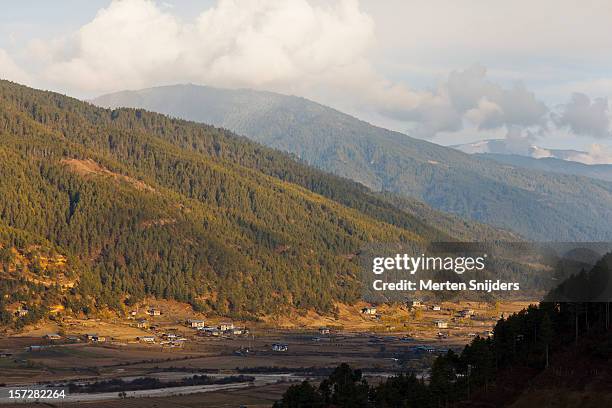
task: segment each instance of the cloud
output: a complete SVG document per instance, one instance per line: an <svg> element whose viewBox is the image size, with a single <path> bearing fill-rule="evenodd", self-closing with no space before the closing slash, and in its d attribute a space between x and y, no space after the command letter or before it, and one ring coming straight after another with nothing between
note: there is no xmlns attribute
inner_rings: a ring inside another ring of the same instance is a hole
<svg viewBox="0 0 612 408"><path fill-rule="evenodd" d="M505 89L487 79L485 70L481 65L454 72L434 91L415 91L401 82L391 82L377 72L368 58L368 51L375 40L374 23L370 16L361 10L356 0L341 0L335 3L300 0L261 0L245 2L222 0L188 23L178 18L169 9L149 0L117 0L98 12L94 19L67 37L33 43L29 50L43 62L41 76L56 86L93 94L165 84L191 82L233 88L244 87L299 94L350 111L374 111L409 124L415 137L430 138L441 132L454 132L462 129L465 120L474 122L482 129L532 125L539 122L546 109L523 85Z"/></svg>
<svg viewBox="0 0 612 408"><path fill-rule="evenodd" d="M527 131L523 132L521 128L516 126L514 126L509 129L504 141L504 145L507 153L512 154L528 156L531 154L535 142L538 138L531 132Z"/></svg>
<svg viewBox="0 0 612 408"><path fill-rule="evenodd" d="M29 83L30 79L27 73L20 68L6 51L0 48L0 79L4 79L22 83Z"/></svg>
<svg viewBox="0 0 612 408"><path fill-rule="evenodd" d="M486 78L486 68L477 65L463 71L454 71L449 77L447 84L450 99L454 107L462 113L472 111L472 118L479 117L478 125L483 129L489 129L504 126L529 126L541 124L544 116L548 110L544 104L536 99L535 95L531 92L521 83L517 83L511 88L505 89ZM474 108L480 114L474 116Z"/></svg>
<svg viewBox="0 0 612 408"><path fill-rule="evenodd" d="M352 0L329 2L317 0L220 0L188 22L176 16L174 9L161 1L143 0L115 0L99 11L91 21L76 30L58 37L33 40L19 52L19 59L29 72L19 68L6 52L0 50L0 74L16 80L82 97L90 97L113 91L187 82L223 87L264 89L306 97L422 138L446 137L459 139L461 132L471 139L477 134L537 134L550 125L551 117L548 108L524 85L518 82L510 86L503 86L493 81L485 68L479 65L452 72L430 89L414 89L401 80L391 80L382 73L378 59L371 53L374 46L387 49L389 36L376 37L396 20L387 15L376 28L371 13L366 12L367 4ZM576 133L602 136L607 123L602 101L596 100L585 105L580 98L568 104L563 114L555 116L552 123ZM447 33L441 36L429 27L433 20L429 18L405 29L415 34L401 40L418 50L420 42L434 37L436 43L453 43L457 38ZM416 14L434 12L433 7L414 5ZM468 13L464 7L449 3L457 13ZM393 48L393 60L401 58L401 50ZM463 45L473 40L471 36L460 40Z"/></svg>
<svg viewBox="0 0 612 408"><path fill-rule="evenodd" d="M487 79L485 67L476 65L462 71L453 71L446 81L442 82L435 91L430 92L414 93L413 97L408 99L408 103L386 110L387 114L399 119L419 122L414 131L421 137L433 137L440 131L450 132L462 129L465 120L469 121L482 130L501 128L540 126L545 125L548 109L544 103L536 99L535 95L519 82L510 88L504 88Z"/></svg>
<svg viewBox="0 0 612 408"><path fill-rule="evenodd" d="M570 102L563 106L561 114L555 117L555 122L561 127L565 126L572 130L575 134L600 138L609 138L612 134L610 127L610 113L607 98L596 98L592 100L589 96L581 93L574 93L571 98Z"/></svg>
<svg viewBox="0 0 612 408"><path fill-rule="evenodd" d="M600 144L591 144L588 148L586 152L582 153L578 153L568 157L568 160L575 161L590 165L595 164L612 164L612 149L608 147L604 146Z"/></svg>
<svg viewBox="0 0 612 408"><path fill-rule="evenodd" d="M353 64L361 58L373 38L373 21L361 11L356 0L343 0L332 5L325 3L316 4L303 0L261 0L245 2L233 0L222 0L190 22L183 21L173 15L169 9L148 0L117 0L98 12L94 19L58 45L47 44L39 49L54 49L42 74L50 81L68 87L97 93L126 88L138 88L166 83L189 82L213 84L220 86L283 89L296 82L311 82L319 76Z"/></svg>
<svg viewBox="0 0 612 408"><path fill-rule="evenodd" d="M385 21L376 29L385 41L385 50L395 56L395 61L428 64L440 64L440 55L444 54L444 61L453 61L453 65L461 64L476 57L488 63L504 61L506 68L513 67L525 73L526 65L539 66L534 72L542 68L541 60L574 62L577 57L581 58L581 66L586 67L585 62L609 62L612 45L610 38L610 0L590 0L587 7L578 7L575 0L517 0L510 2L499 2L484 0L473 0L468 3L449 0L412 1L400 0L364 0L364 8L378 21Z"/></svg>

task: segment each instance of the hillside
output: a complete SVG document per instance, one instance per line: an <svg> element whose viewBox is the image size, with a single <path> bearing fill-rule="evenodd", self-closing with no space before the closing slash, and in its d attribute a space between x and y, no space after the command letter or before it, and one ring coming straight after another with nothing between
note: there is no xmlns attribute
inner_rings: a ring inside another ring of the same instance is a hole
<svg viewBox="0 0 612 408"><path fill-rule="evenodd" d="M510 238L514 235L452 218L453 232L449 234L398 208L384 197L374 194L361 185L311 168L288 156L222 130L133 109L107 110L57 94L39 91L0 80L0 196L0 244L7 254L24 253L43 245L71 262L62 273L70 271L71 286L57 288L50 301L45 300L45 291L29 290L23 281L26 269L16 267L8 254L1 262L5 271L1 289L7 299L19 284L30 306L60 302L73 313L86 312L106 307L120 311L147 296L190 302L195 309L223 315L257 316L290 307L330 312L335 302L354 302L360 295L359 266L353 257L368 242L422 243L432 240ZM448 217L439 217L440 226L449 224Z"/></svg>
<svg viewBox="0 0 612 408"><path fill-rule="evenodd" d="M310 164L335 174L355 180L377 191L387 191L423 200L436 209L516 231L526 237L538 240L608 240L612 238L612 183L564 174L555 174L507 166L485 158L471 156L455 150L373 126L350 116L302 98L249 90L227 90L191 85L178 85L112 94L97 98L94 103L107 107L137 107L226 128L269 146L293 153Z"/></svg>

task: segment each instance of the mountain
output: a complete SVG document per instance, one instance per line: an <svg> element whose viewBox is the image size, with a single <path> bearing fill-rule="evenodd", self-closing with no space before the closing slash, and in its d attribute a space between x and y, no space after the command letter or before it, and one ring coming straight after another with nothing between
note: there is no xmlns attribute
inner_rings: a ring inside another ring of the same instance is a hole
<svg viewBox="0 0 612 408"><path fill-rule="evenodd" d="M471 143L450 146L454 148L469 154L481 154L516 155L538 159L542 159L547 158L580 163L587 165L612 165L612 157L604 155L597 157L586 151L562 149L549 149L526 143L522 139L518 142L514 142L510 139L492 139L488 140L483 140Z"/></svg>
<svg viewBox="0 0 612 408"><path fill-rule="evenodd" d="M492 139L472 143L452 146L452 147L469 154L476 155L486 159L491 159L497 162L531 170L587 177L608 181L612 181L612 164L591 164L596 160L588 152L573 150L547 149L532 145L526 145L521 142L520 146L512 146L512 142L502 139Z"/></svg>
<svg viewBox="0 0 612 408"><path fill-rule="evenodd" d="M514 166L533 170L588 177L605 181L612 182L612 165L608 164L593 165L589 165L576 162L548 157L539 159L517 155L485 153L478 155L484 158L494 160L498 162Z"/></svg>
<svg viewBox="0 0 612 408"><path fill-rule="evenodd" d="M469 154L487 153L509 155L519 155L538 159L543 158L554 158L562 160L580 162L588 165L584 160L588 154L588 152L576 150L550 149L526 143L522 140L518 143L514 143L510 140L502 139L490 139L470 143L450 146L454 148Z"/></svg>
<svg viewBox="0 0 612 408"><path fill-rule="evenodd" d="M554 174L508 166L485 158L471 156L457 150L441 146L377 127L330 108L302 98L252 90L229 90L191 85L177 85L134 91L128 91L102 96L92 102L107 107L138 107L229 129L271 147L290 152L310 164L335 174L355 180L374 190L397 193L422 200L436 209L515 231L526 237L537 240L610 240L612 236L612 183L562 174Z"/></svg>
<svg viewBox="0 0 612 408"><path fill-rule="evenodd" d="M453 240L457 237L473 240L516 239L516 235L440 214L420 204L402 201L404 206L419 206L419 217L360 184L312 168L283 153L270 149L221 129L133 109L108 110L54 93L40 91L0 80L0 255L0 323L11 319L8 311L25 302L36 318L57 307L75 313L88 313L106 308L120 311L149 296L188 302L196 309L218 314L251 317L293 308L331 311L336 302L353 302L360 297L359 266L355 254L372 242L400 242L417 245L434 240ZM428 224L423 214L448 232Z"/></svg>

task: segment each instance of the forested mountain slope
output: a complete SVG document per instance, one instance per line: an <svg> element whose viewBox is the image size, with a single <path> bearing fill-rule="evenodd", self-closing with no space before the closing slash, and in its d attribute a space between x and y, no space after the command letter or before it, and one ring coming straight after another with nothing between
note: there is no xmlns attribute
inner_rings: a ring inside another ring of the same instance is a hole
<svg viewBox="0 0 612 408"><path fill-rule="evenodd" d="M72 311L86 311L106 306L118 310L146 296L175 299L215 313L252 316L291 307L329 311L335 301L352 302L359 298L358 266L352 257L368 242L422 242L463 238L513 238L510 234L453 219L456 233L447 234L399 208L361 185L305 166L288 156L222 130L133 109L107 110L54 93L40 91L0 80L0 245L13 253L32 250L42 242L71 261L73 282L61 301ZM7 257L1 290L5 293L24 283L18 267Z"/></svg>
<svg viewBox="0 0 612 408"><path fill-rule="evenodd" d="M458 151L377 127L335 110L301 98L251 90L227 90L191 85L178 85L112 94L97 98L93 103L108 107L137 107L226 128L272 147L293 153L314 166L357 181L375 190L393 192L423 200L434 208L515 231L529 238L539 240L612 240L612 186L610 182L562 174L555 174L507 166L485 158L470 156Z"/></svg>

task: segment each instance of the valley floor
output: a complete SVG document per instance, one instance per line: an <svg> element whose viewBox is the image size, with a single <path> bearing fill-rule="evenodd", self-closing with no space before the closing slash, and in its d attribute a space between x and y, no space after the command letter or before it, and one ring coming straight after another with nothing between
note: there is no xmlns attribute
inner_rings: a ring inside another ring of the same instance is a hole
<svg viewBox="0 0 612 408"><path fill-rule="evenodd" d="M191 407L205 400L207 406L270 406L289 385L307 378L317 381L340 362L346 362L365 371L372 382L401 371L412 371L424 376L436 355L450 349L460 350L475 335L485 336L501 315L507 315L526 307L530 302L508 302L495 305L480 303L442 303L437 311L431 307L381 306L373 317L359 312L364 305L339 305L337 316L329 317L309 313L286 317L270 317L261 322L232 322L237 327L249 326L250 334L209 336L186 326L186 320L193 317L178 303L157 303L154 307L163 311L161 316L147 316L148 328L138 328L136 323L141 317L78 320L66 318L29 327L24 332L0 338L0 378L6 387L27 387L42 383L63 384L67 382L90 383L103 380L118 379L129 381L138 378L155 378L161 381L180 380L196 375L223 377L241 374L254 377L253 382L196 386L127 392L128 399L120 399L118 393L81 394L73 393L63 401L46 401L59 406L164 406ZM180 347L170 347L163 340L170 333L185 339ZM87 332L104 338L104 342L94 343L84 340ZM42 338L48 333L61 333L61 339L51 340ZM207 319L205 324L217 326L222 323L222 319ZM460 310L473 310L473 317L460 317ZM273 344L287 345L287 351L273 351ZM437 321L447 321L448 328L441 329L436 326ZM150 344L139 342L144 337L154 338ZM13 402L0 397L0 404ZM331 330L328 334L321 326Z"/></svg>

